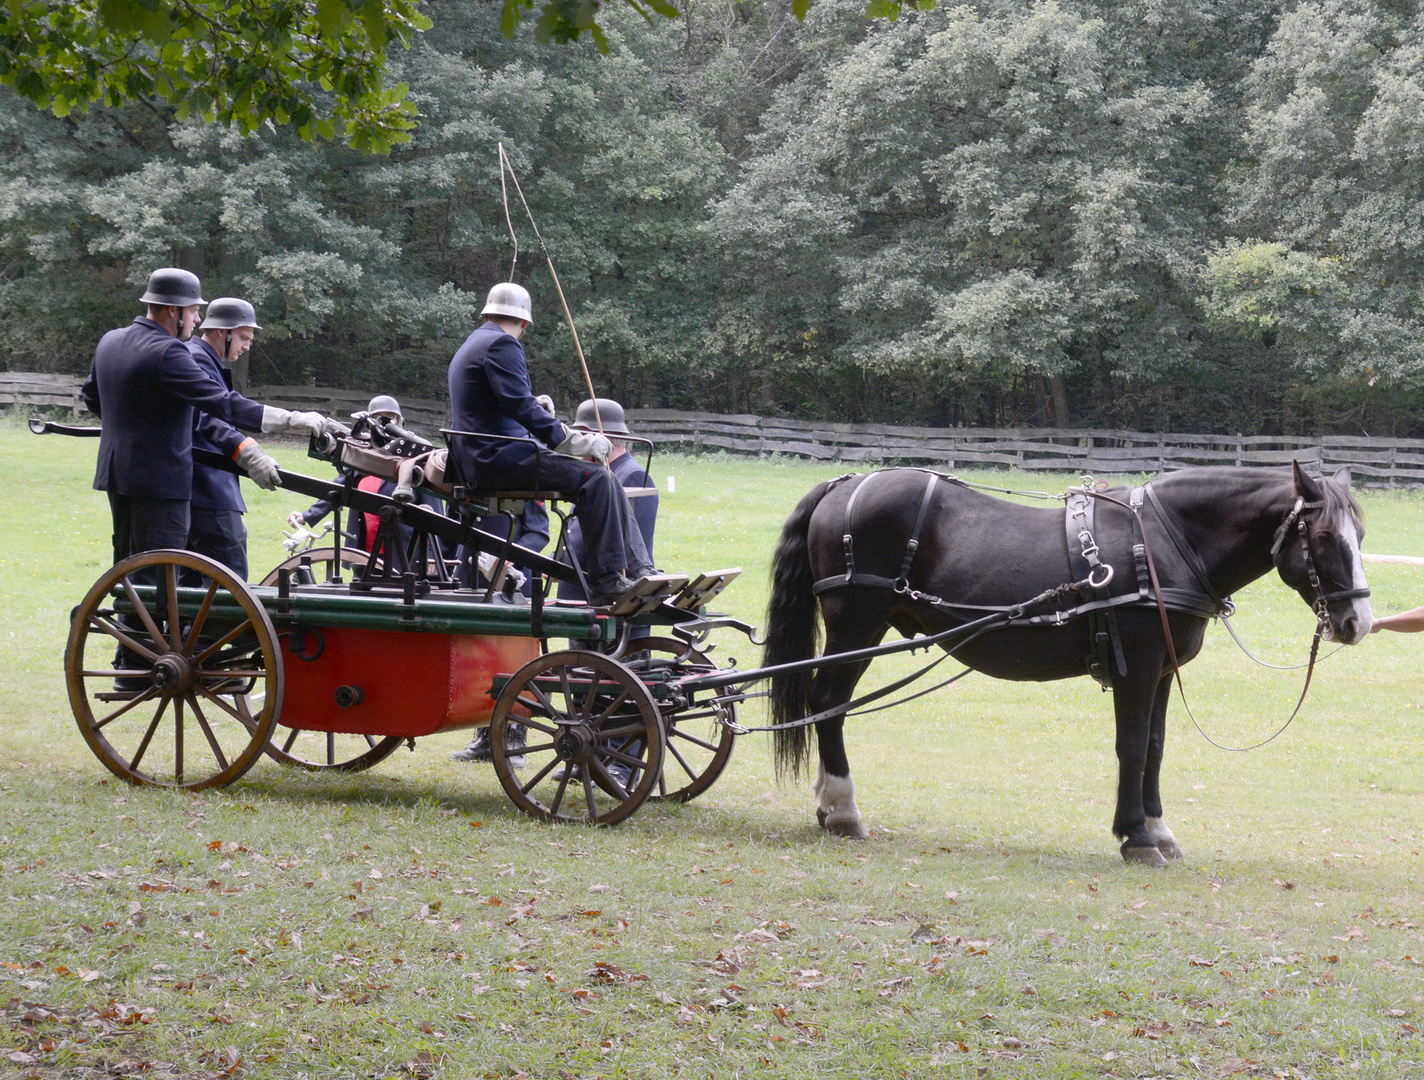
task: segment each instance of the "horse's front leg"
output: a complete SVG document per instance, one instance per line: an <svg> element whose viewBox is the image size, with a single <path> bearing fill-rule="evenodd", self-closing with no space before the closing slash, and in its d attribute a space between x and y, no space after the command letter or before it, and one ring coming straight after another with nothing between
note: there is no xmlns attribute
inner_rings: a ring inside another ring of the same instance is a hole
<svg viewBox="0 0 1424 1080"><path fill-rule="evenodd" d="M1165 820L1160 791L1160 773L1165 749L1166 719L1172 684L1170 676L1164 676L1159 682L1152 707L1148 745L1143 781L1143 801L1147 828L1161 854L1168 859L1184 858L1184 852Z"/></svg>
<svg viewBox="0 0 1424 1080"><path fill-rule="evenodd" d="M870 836L855 800L855 786L851 776L843 739L844 718L839 716L815 724L818 743L819 765L813 788L817 808L816 815L821 826L833 834L853 839L864 839ZM813 711L818 712L849 700L857 682L867 665L862 663L823 669L812 688L811 699Z"/></svg>
<svg viewBox="0 0 1424 1080"><path fill-rule="evenodd" d="M1120 851L1124 860L1156 867L1165 866L1166 859L1149 827L1144 801L1144 779L1147 769L1152 718L1161 680L1161 666L1137 657L1138 662L1129 664L1128 676L1114 679L1114 702L1116 722L1116 751L1119 763L1119 781L1117 803L1112 829L1114 834L1123 840ZM1160 800L1155 808L1160 816Z"/></svg>

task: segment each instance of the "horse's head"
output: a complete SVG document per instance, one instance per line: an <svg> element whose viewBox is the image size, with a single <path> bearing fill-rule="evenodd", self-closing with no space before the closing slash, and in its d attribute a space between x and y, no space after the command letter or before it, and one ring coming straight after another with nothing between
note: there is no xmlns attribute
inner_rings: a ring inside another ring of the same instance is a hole
<svg viewBox="0 0 1424 1080"><path fill-rule="evenodd" d="M1361 555L1364 527L1359 506L1350 494L1350 467L1341 467L1332 477L1316 479L1306 475L1297 463L1293 463L1294 492L1290 509L1275 536L1272 557L1281 578L1301 595L1327 625L1329 636L1345 644L1356 644L1370 633L1372 618Z"/></svg>

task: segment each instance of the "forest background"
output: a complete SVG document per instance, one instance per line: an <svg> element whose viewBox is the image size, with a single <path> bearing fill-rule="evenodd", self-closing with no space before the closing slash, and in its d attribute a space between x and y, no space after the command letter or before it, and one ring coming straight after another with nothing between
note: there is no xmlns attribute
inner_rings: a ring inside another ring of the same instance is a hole
<svg viewBox="0 0 1424 1080"><path fill-rule="evenodd" d="M496 146L504 142L559 271L598 389L628 405L941 426L1108 426L1223 433L1424 435L1424 14L1415 4L1353 0L1094 0L1029 3L992 0L867 20L862 0L817 0L799 22L789 0L680 0L680 18L646 21L621 4L603 10L606 55L589 40L541 45L528 25L506 39L496 4L434 0L419 7L434 24L388 60L421 115L410 141L375 155L266 124L251 135L187 118L156 98L59 118L0 88L0 369L85 372L100 334L131 319L147 272L168 263L198 271L207 294L249 297L263 322L247 375L252 383L313 384L441 398L449 356L474 326L485 291L512 270ZM584 394L571 339L534 236L512 202L522 252L513 274L534 293L537 317L526 338L535 385L569 406Z"/></svg>

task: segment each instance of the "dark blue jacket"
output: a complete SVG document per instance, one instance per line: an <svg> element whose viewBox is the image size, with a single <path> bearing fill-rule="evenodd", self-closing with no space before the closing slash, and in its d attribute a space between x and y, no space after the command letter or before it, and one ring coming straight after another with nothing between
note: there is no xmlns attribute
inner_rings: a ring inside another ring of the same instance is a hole
<svg viewBox="0 0 1424 1080"><path fill-rule="evenodd" d="M93 488L133 497L189 500L192 489L192 440L195 408L246 429L261 430L263 406L215 383L197 364L186 346L157 323L140 316L130 326L108 332L100 341L81 393L87 408L103 421Z"/></svg>
<svg viewBox="0 0 1424 1080"><path fill-rule="evenodd" d="M450 362L448 378L453 414L452 427L457 430L535 439L552 448L559 445L568 437L562 424L534 401L524 353L519 341L489 320L471 334ZM466 483L478 486L481 476L492 475L527 460L534 451L527 443L508 444L494 440L456 439L454 443L456 460Z"/></svg>
<svg viewBox="0 0 1424 1080"><path fill-rule="evenodd" d="M240 492L239 478L235 474L194 462L191 505L201 508L245 512L247 508ZM206 413L196 411L193 438L193 448L214 451L230 459L247 437L231 425ZM195 337L187 343L188 350L200 367L225 390L232 390L233 377L214 349L200 338Z"/></svg>

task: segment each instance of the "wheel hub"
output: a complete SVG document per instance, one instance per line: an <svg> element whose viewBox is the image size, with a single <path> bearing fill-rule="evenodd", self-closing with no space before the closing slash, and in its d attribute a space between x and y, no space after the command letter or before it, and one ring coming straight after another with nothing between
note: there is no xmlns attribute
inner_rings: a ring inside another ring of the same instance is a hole
<svg viewBox="0 0 1424 1080"><path fill-rule="evenodd" d="M187 659L177 653L167 653L156 659L150 674L151 681L155 688L166 694L183 694L189 689L192 679L192 672Z"/></svg>
<svg viewBox="0 0 1424 1080"><path fill-rule="evenodd" d="M592 741L588 731L581 727L563 727L554 742L555 749L561 759L566 762L580 761L586 756Z"/></svg>

